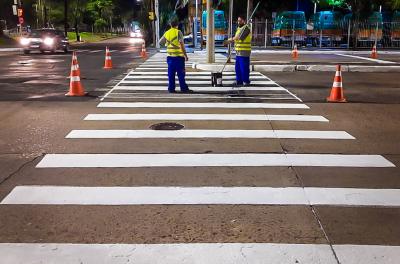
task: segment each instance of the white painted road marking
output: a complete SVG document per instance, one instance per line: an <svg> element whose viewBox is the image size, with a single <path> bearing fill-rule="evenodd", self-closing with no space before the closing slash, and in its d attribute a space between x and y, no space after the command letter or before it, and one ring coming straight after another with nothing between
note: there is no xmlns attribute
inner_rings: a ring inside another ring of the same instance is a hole
<svg viewBox="0 0 400 264"><path fill-rule="evenodd" d="M287 91L286 89L278 86L274 87L234 87L236 88L230 87L213 87L209 86L211 87L190 87L193 91L200 92L224 92L247 91ZM122 85L124 86L119 85L114 88L116 90L139 91L167 91L167 86L150 86Z"/></svg>
<svg viewBox="0 0 400 264"><path fill-rule="evenodd" d="M396 62L382 60L365 57L352 55L346 54L342 54L338 53L334 55L336 55L346 57L355 58L359 59L364 60L375 62L381 64L396 64Z"/></svg>
<svg viewBox="0 0 400 264"><path fill-rule="evenodd" d="M289 264L298 263L321 264L338 264L330 246L326 244L294 244L260 243L199 243L147 244L70 244L40 243L0 243L0 254L4 263L11 264L27 264L46 263L69 264L117 264L128 263L153 264L175 264L180 263L203 264L210 264L233 263L237 264L260 263L265 259L271 264ZM400 246L354 245L335 245L331 245L341 264L397 264L400 257Z"/></svg>
<svg viewBox="0 0 400 264"><path fill-rule="evenodd" d="M147 71L149 72L143 71L132 71L127 75L129 76L134 75L132 76L141 75L163 75L167 76L167 72L165 71ZM205 75L210 77L211 79L211 72L208 72L202 71L200 72L186 72L186 76L203 76ZM252 72L251 71L250 76L262 76L268 78L270 81L271 79L264 75L258 72ZM236 76L236 73L234 72L225 72L224 70L223 74L224 76L228 75L229 76Z"/></svg>
<svg viewBox="0 0 400 264"><path fill-rule="evenodd" d="M166 80L131 80L125 79L120 83L123 84L135 84L142 85L146 84L157 85L168 85L168 81ZM202 81L186 80L186 83L189 85L197 85L201 84L206 85L210 85L210 81ZM262 81L256 81L258 80L250 82L253 84L266 85L276 85L276 83L272 81L266 81L268 80ZM176 81L177 84L180 84L178 83L180 82Z"/></svg>
<svg viewBox="0 0 400 264"><path fill-rule="evenodd" d="M103 102L99 103L97 107L102 108L226 108L249 109L258 109L262 108L269 109L309 109L308 105L293 103L294 104L274 103L173 103L167 102L163 103L151 102Z"/></svg>
<svg viewBox="0 0 400 264"><path fill-rule="evenodd" d="M345 140L356 139L345 131L315 131L293 130L186 130L170 131L148 130L72 130L65 138L91 138L106 139L111 138L116 139L121 138L270 138L293 139L341 139Z"/></svg>
<svg viewBox="0 0 400 264"><path fill-rule="evenodd" d="M400 189L371 189L349 188L336 188L284 187L280 188L268 187L146 187L92 187L70 186L16 186L3 200L0 204L13 204L68 205L208 205L212 204L219 205L227 204L234 205L318 205L341 206L365 206L400 207Z"/></svg>
<svg viewBox="0 0 400 264"><path fill-rule="evenodd" d="M4 244L0 244L0 253L3 263L10 264L34 264L39 263L56 264L119 264L126 263L149 264L176 264L180 263L201 264L211 264L232 263L236 264L261 263L266 260L271 264L293 264L295 259L298 263L338 264L337 263L329 245L311 244L277 244L255 243L196 243L180 244L176 243L172 244L47 244L8 243ZM392 256L398 256L398 249L391 249L395 247L385 247L394 253ZM381 264L393 264L388 262L378 262ZM355 264L353 263L348 263L342 262L342 264ZM373 263L371 262L365 262L362 264Z"/></svg>
<svg viewBox="0 0 400 264"><path fill-rule="evenodd" d="M216 167L224 166L233 167L276 166L290 166L331 167L395 167L395 165L380 155L351 155L329 154L264 154L252 153L238 154L233 154L46 154L37 166L39 168L122 168L145 167Z"/></svg>
<svg viewBox="0 0 400 264"><path fill-rule="evenodd" d="M151 75L145 76L147 75L131 75L126 78L128 81L129 79L134 80L149 80L147 79L154 80L156 79L161 80L167 80L168 76L166 75L162 75L158 76ZM186 80L198 79L201 80L208 80L210 84L211 82L211 78L210 76L202 75L197 76L195 75L188 75L190 76L186 76ZM226 75L228 76L223 76L223 80L227 81L231 81L236 80L236 76L232 75ZM253 76L252 75L251 80L259 80L270 81L270 80L263 76Z"/></svg>
<svg viewBox="0 0 400 264"><path fill-rule="evenodd" d="M305 115L257 115L235 114L88 114L84 120L95 121L115 121L152 120L207 120L230 121L291 121L314 122L329 122L327 119L321 116Z"/></svg>

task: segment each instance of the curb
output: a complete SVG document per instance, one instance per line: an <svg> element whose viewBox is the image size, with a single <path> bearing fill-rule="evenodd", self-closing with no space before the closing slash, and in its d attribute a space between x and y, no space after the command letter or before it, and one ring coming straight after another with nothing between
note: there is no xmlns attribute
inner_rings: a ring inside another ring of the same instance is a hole
<svg viewBox="0 0 400 264"><path fill-rule="evenodd" d="M336 65L284 65L251 65L251 71L270 72L336 72ZM383 72L381 73L390 72L400 72L400 66L375 66L353 65L342 65L342 72ZM194 69L208 71L217 72L222 70L223 66L222 64L198 64L194 63L192 67ZM235 65L227 65L224 71L235 71Z"/></svg>

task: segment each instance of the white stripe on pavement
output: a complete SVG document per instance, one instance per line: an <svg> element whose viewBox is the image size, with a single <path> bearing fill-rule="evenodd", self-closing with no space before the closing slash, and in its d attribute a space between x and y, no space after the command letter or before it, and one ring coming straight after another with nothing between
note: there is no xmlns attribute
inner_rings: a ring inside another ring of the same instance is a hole
<svg viewBox="0 0 400 264"><path fill-rule="evenodd" d="M36 167L41 168L113 168L146 167L211 167L230 166L234 167L275 166L290 166L331 167L396 167L381 155L351 155L329 154L268 154L246 153L244 154L47 154Z"/></svg>
<svg viewBox="0 0 400 264"><path fill-rule="evenodd" d="M49 243L0 243L0 254L4 263L13 264L55 263L60 264L119 264L123 263L160 264L175 264L180 263L203 264L210 264L233 263L237 264L260 263L265 260L272 264L292 264L296 263L323 264L338 264L330 246L326 244L243 243L195 243L147 244L71 244ZM362 245L334 245L332 247L341 264L397 264L400 257L400 246Z"/></svg>
<svg viewBox="0 0 400 264"><path fill-rule="evenodd" d="M147 79L153 80L157 79L158 80L164 80L168 79L168 75L153 76L153 75L148 76L144 75L135 75L131 76L127 76L127 79L136 80L149 80ZM199 80L209 80L209 82L211 82L211 78L210 76L202 75L188 75L187 77L186 75L186 80L198 79ZM271 80L263 76L251 76L250 79L253 80L260 80L269 81ZM236 76L232 75L224 75L222 80L231 81L236 80Z"/></svg>
<svg viewBox="0 0 400 264"><path fill-rule="evenodd" d="M118 100L127 99L173 99L177 100L190 99L230 99L240 99L263 100L297 100L296 98L291 96L289 98L288 96L284 97L275 97L277 96L269 97L265 97L253 96L255 97L247 96L193 96L185 96L177 95L179 96L173 95L174 96L166 95L161 97L159 96L129 96L132 95L137 95L137 93L114 93L114 92L105 97L108 99L120 99ZM268 94L263 94L263 96L268 96ZM120 95L121 96L116 96L116 95Z"/></svg>
<svg viewBox="0 0 400 264"><path fill-rule="evenodd" d="M93 187L71 186L17 186L3 199L2 204L77 205L208 205L212 204L273 205L318 205L341 206L369 206L396 207L400 206L400 189L371 189L349 188L335 188L283 187L279 188L275 187L147 187Z"/></svg>
<svg viewBox="0 0 400 264"><path fill-rule="evenodd" d="M151 102L103 102L99 103L97 107L102 108L227 108L250 109L258 109L262 108L267 109L309 109L308 105L295 103L291 104L279 103L175 103L167 102L163 103Z"/></svg>
<svg viewBox="0 0 400 264"><path fill-rule="evenodd" d="M93 50L88 53L96 53L104 51L102 50Z"/></svg>
<svg viewBox="0 0 400 264"><path fill-rule="evenodd" d="M146 130L72 130L65 138L97 138L101 139L112 138L271 138L294 139L356 139L345 131L316 131L294 130L190 130L168 131Z"/></svg>
<svg viewBox="0 0 400 264"><path fill-rule="evenodd" d="M203 120L235 121L289 121L312 122L328 122L330 121L321 116L311 115L268 115L224 114L88 114L84 120L99 121L113 121L136 120Z"/></svg>
<svg viewBox="0 0 400 264"><path fill-rule="evenodd" d="M127 84L153 84L164 85L168 85L168 81L166 80L131 80L125 79L120 83L122 84L126 83ZM250 82L253 84L262 85L277 85L275 82L266 80L264 81L254 81ZM203 84L210 85L210 81L205 81L199 80L201 81L186 80L186 83L190 85L197 84ZM178 83L178 81L175 82Z"/></svg>
<svg viewBox="0 0 400 264"><path fill-rule="evenodd" d="M400 259L400 246L394 246L372 245L332 245L333 248L341 264L398 264Z"/></svg>
<svg viewBox="0 0 400 264"><path fill-rule="evenodd" d="M149 72L143 71L132 71L127 75L163 75L167 76L167 72L153 71L147 71ZM206 75L211 77L211 72L205 72L201 71L203 72L186 72L186 75L189 76L193 75L197 76L200 75ZM258 72L252 72L251 71L250 76L263 76L269 79L270 80L269 78L265 76ZM234 72L223 72L223 75L231 75L235 76L237 74Z"/></svg>
<svg viewBox="0 0 400 264"><path fill-rule="evenodd" d="M153 68L145 67L139 67L135 69L137 70L135 71L140 70L165 70L166 73L167 71L168 68L166 67L160 67L156 68L152 67Z"/></svg>
<svg viewBox="0 0 400 264"><path fill-rule="evenodd" d="M277 86L275 87L210 87L195 87L191 86L190 88L194 91L211 91L216 92L237 91L287 91L285 88ZM119 85L114 88L117 90L121 90L142 91L167 91L167 86L148 86L122 85L124 86Z"/></svg>
<svg viewBox="0 0 400 264"><path fill-rule="evenodd" d="M236 264L261 263L265 260L272 264L316 263L325 264L337 264L336 260L329 245L311 244L277 244L255 243L194 243L180 244L176 243L168 244L78 244L4 243L0 245L0 253L3 263L12 264L34 264L38 263L77 264L119 264L126 263L149 264L176 264L180 263L201 264L211 264L232 263ZM394 247L384 247L394 254L390 255L394 257L399 255L398 249ZM394 264L394 262L379 262L379 264ZM341 264L356 264L343 262ZM373 262L362 262L365 264Z"/></svg>
<svg viewBox="0 0 400 264"><path fill-rule="evenodd" d="M375 62L381 64L396 64L396 62L382 60L365 57L352 55L346 54L344 54L336 53L335 55L346 57L355 58L359 59L364 60Z"/></svg>

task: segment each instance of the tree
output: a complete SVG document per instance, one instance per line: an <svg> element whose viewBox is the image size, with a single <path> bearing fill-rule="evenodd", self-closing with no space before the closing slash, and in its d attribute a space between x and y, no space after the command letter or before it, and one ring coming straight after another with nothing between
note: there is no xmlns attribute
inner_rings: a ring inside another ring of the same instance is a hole
<svg viewBox="0 0 400 264"><path fill-rule="evenodd" d="M99 30L99 29L103 31L108 24L107 22L111 17L112 19L113 13L114 5L112 0L89 0L89 1L87 5L87 10L92 18L92 19L97 30Z"/></svg>

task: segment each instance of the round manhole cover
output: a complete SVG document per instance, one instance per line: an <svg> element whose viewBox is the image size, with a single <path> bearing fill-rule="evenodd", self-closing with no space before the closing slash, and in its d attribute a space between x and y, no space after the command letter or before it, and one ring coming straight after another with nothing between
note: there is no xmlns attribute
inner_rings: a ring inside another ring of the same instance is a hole
<svg viewBox="0 0 400 264"><path fill-rule="evenodd" d="M162 123L154 124L150 126L150 129L155 130L180 130L184 128L185 127L181 124L169 122L167 123Z"/></svg>

